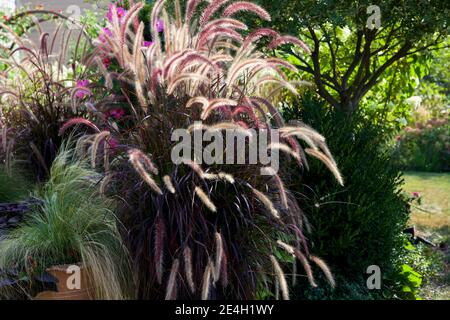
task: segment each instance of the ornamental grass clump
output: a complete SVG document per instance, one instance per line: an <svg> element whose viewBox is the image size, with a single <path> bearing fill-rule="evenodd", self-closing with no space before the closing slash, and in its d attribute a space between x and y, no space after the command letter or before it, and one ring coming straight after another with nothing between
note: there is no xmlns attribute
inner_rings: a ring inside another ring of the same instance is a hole
<svg viewBox="0 0 450 320"><path fill-rule="evenodd" d="M95 62L92 57L92 44L83 27L76 31L70 30L71 22L68 27L63 15L55 14L59 19L55 26L55 31L51 34L44 32L41 26L36 21L36 34L40 37L37 42L33 41L25 34L20 36L10 27L0 22L0 35L14 45L9 48L2 45L2 56L8 56L0 60L5 69L0 74L0 133L8 134L9 139L0 139L3 145L4 155L0 156L9 161L14 158L23 162L28 162L28 167L35 175L39 181L43 181L48 175L52 163L62 142L62 137L58 135L60 127L69 119L86 115L90 102L94 95L99 95L100 86L96 86L94 82L88 79L96 79L94 69L89 67Z"/></svg>
<svg viewBox="0 0 450 320"><path fill-rule="evenodd" d="M63 146L61 151L55 159L50 170L49 179L33 196L40 201L24 218L21 224L15 229L10 231L0 242L0 269L7 270L16 270L23 275L32 283L35 276L41 275L46 269L54 266L70 264L79 264L84 267L92 281L93 290L97 299L122 299L131 297L130 289L132 284L128 254L118 231L117 222L113 211L113 201L100 195L98 191L98 181L102 178L99 174L89 168L89 164L85 161L80 161L73 157L73 153Z"/></svg>
<svg viewBox="0 0 450 320"><path fill-rule="evenodd" d="M263 94L270 87L270 95L283 89L297 94L296 84L287 81L283 69L296 69L284 60L266 57L257 47L259 39L268 39L269 49L288 43L300 46L309 52L303 42L291 36L283 36L270 29L248 30L244 23L235 18L240 12L250 12L268 21L271 17L264 9L252 3L222 0L204 1L173 1L170 6L159 0L154 3L148 27L138 20L143 3L137 2L124 12L116 6L110 7L111 15L101 39L97 42L98 50L109 55L114 71L103 70L106 84L112 89L119 87L126 101L120 120L112 119L91 124L80 118L72 120L61 129L61 134L74 125L96 128L97 133L80 138L78 151L90 154L96 167L105 172L103 187L104 192L119 199L118 213L127 230L123 235L132 255L138 298L167 299L211 299L220 298L251 299L257 296L261 281L274 298L280 289L283 300L290 298L284 269L293 268L293 278L300 276L295 271L296 257L303 257L305 266L311 257L303 231L304 222L300 208L284 185L282 174L260 163L251 164L248 160L241 164L205 164L192 157L184 157L180 163L173 162L172 151L176 143L171 139L175 129L182 129L190 135L234 130L247 133L247 140L259 138L259 130L282 129L279 142L269 145L264 151L269 154L282 149L284 159L293 165L308 166L301 144L306 142L309 154L326 162L341 183L342 179L322 136L307 126L285 127L279 112ZM144 43L144 31L151 29L152 44ZM276 242L283 241L293 250L285 253ZM249 151L237 150L246 161L250 158Z"/></svg>

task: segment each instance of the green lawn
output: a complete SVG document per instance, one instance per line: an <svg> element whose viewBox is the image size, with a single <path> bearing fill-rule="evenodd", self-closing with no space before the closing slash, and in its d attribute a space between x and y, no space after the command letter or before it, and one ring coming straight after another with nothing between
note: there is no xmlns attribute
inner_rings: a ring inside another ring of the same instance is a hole
<svg viewBox="0 0 450 320"><path fill-rule="evenodd" d="M440 250L445 256L446 266L444 271L423 288L423 294L425 298L434 299L450 299L450 252L449 248L450 244L450 173L442 173L406 172L404 175L405 180L404 191L411 193L417 192L421 198L421 205L415 204L412 209L411 224L415 225L420 235L424 236L437 244L443 244L444 248Z"/></svg>

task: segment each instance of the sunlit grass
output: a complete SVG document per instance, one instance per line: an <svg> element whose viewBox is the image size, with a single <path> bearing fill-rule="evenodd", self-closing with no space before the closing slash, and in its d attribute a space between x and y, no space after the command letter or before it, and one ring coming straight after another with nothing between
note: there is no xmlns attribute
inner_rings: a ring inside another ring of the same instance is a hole
<svg viewBox="0 0 450 320"><path fill-rule="evenodd" d="M450 227L450 173L440 173L408 172L404 174L405 182L404 190L409 193L417 192L421 198L421 205L415 204L412 209L411 222L424 232L436 231L444 228L442 227Z"/></svg>
<svg viewBox="0 0 450 320"><path fill-rule="evenodd" d="M445 256L446 264L442 273L428 284L422 289L422 295L428 299L442 299L446 300L450 299L450 252L449 248L450 242L450 173L435 173L413 172L408 172L404 174L405 181L404 190L409 193L417 192L421 198L421 204L416 204L412 207L411 224L416 226L420 234L428 238L434 242L443 246L442 251Z"/></svg>

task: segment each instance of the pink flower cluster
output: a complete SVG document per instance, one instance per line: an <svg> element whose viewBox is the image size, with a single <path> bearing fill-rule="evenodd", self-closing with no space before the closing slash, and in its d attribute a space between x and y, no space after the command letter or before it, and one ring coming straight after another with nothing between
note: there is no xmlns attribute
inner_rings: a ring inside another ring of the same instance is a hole
<svg viewBox="0 0 450 320"><path fill-rule="evenodd" d="M77 80L76 85L77 90L75 94L76 97L80 99L84 99L87 96L91 94L90 90L87 89L87 88L89 84L89 80Z"/></svg>
<svg viewBox="0 0 450 320"><path fill-rule="evenodd" d="M144 41L143 43L143 47L147 47L146 48L150 47L153 43L152 41Z"/></svg>
<svg viewBox="0 0 450 320"><path fill-rule="evenodd" d="M105 112L105 116L108 118L112 118L116 120L120 120L125 114L125 110L121 108L113 108L115 109L111 109Z"/></svg>
<svg viewBox="0 0 450 320"><path fill-rule="evenodd" d="M117 17L121 23L127 12L123 7L119 7L114 4L109 4L109 9L107 15L106 15L109 21L112 22L114 17L114 8L116 11Z"/></svg>
<svg viewBox="0 0 450 320"><path fill-rule="evenodd" d="M159 19L156 24L157 30L160 33L164 31L164 21L161 19Z"/></svg>

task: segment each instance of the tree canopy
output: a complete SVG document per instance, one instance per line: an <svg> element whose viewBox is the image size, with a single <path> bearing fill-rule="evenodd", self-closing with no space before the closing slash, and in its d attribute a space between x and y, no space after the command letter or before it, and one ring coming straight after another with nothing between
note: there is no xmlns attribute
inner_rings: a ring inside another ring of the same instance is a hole
<svg viewBox="0 0 450 320"><path fill-rule="evenodd" d="M289 0L280 2L265 0L258 0L272 15L271 25L280 31L298 35L310 46L312 52L311 56L305 56L291 48L287 52L294 56L293 61L299 69L307 73L313 80L320 95L335 108L348 112L356 110L361 100L379 81L384 72L405 57L427 50L437 50L445 47L444 42L448 35L450 9L449 2L445 0L389 0L376 3L372 1L327 1L307 0L303 1ZM380 16L380 26L370 27L377 11L369 10L372 5L378 5Z"/></svg>

